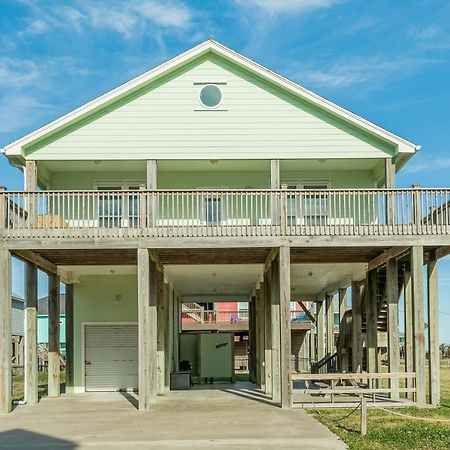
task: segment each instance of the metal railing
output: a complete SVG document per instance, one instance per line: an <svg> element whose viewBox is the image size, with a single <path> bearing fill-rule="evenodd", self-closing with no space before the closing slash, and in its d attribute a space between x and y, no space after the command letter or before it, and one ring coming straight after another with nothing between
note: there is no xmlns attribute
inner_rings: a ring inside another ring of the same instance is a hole
<svg viewBox="0 0 450 450"><path fill-rule="evenodd" d="M7 238L63 238L104 237L108 238L141 237L283 236L328 236L448 234L450 230L450 189L365 189L343 190L166 190L144 191L74 191L0 192L0 234Z"/></svg>

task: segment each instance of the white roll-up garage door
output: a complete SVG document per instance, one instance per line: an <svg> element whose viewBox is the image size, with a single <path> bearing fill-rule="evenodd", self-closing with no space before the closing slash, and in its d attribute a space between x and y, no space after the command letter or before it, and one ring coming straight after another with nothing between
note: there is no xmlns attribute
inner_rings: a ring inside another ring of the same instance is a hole
<svg viewBox="0 0 450 450"><path fill-rule="evenodd" d="M138 389L138 329L137 324L85 324L85 390L90 391L110 391Z"/></svg>

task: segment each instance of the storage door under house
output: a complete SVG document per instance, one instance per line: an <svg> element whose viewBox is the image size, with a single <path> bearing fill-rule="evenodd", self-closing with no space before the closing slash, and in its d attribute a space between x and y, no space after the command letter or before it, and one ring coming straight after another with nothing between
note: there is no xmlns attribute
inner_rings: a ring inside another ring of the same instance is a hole
<svg viewBox="0 0 450 450"><path fill-rule="evenodd" d="M137 390L138 386L138 329L137 324L86 324L84 332L85 344L85 391L104 391Z"/></svg>

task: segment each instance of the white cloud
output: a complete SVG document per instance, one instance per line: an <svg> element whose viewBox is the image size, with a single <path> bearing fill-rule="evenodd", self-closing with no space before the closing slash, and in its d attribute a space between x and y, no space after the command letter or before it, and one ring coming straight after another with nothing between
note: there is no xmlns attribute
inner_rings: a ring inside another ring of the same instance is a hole
<svg viewBox="0 0 450 450"><path fill-rule="evenodd" d="M30 60L24 60L24 59L0 57L0 85L2 88L15 87L19 87L23 85L26 85L38 78L41 72L37 64Z"/></svg>
<svg viewBox="0 0 450 450"><path fill-rule="evenodd" d="M372 88L376 87L380 87L391 81L398 79L410 74L414 71L426 66L439 63L438 60L430 58L408 57L386 59L383 57L378 56L366 58L356 58L352 60L346 60L329 63L324 63L321 68L299 70L292 76L302 84L309 84L315 87L325 87L333 89L343 88L370 83Z"/></svg>
<svg viewBox="0 0 450 450"><path fill-rule="evenodd" d="M429 171L434 171L432 172L441 171L447 171L450 167L450 158L428 158L424 161L416 162L418 159L414 160L403 169L404 173L414 174L417 173L423 173Z"/></svg>
<svg viewBox="0 0 450 450"><path fill-rule="evenodd" d="M41 19L32 19L24 30L19 32L18 35L21 36L37 35L45 33L49 28L49 25L45 20Z"/></svg>
<svg viewBox="0 0 450 450"><path fill-rule="evenodd" d="M339 2L341 0L236 0L236 3L241 6L248 7L255 7L273 14L278 13L300 12L317 9L328 8Z"/></svg>
<svg viewBox="0 0 450 450"><path fill-rule="evenodd" d="M42 111L55 109L52 105L41 102L32 96L18 94L20 95L9 95L2 98L0 104L0 132L5 133L16 131L18 129L25 129L33 125L37 116L43 116Z"/></svg>
<svg viewBox="0 0 450 450"><path fill-rule="evenodd" d="M152 30L158 29L185 30L192 28L195 14L185 3L178 0L131 0L127 1L117 0L110 0L106 2L99 0L84 0L76 2L74 6L59 5L59 1L44 7L33 2L27 2L28 6L32 9L34 16L30 21L30 26L19 34L31 33L34 27L34 33L47 31L52 28L60 28L81 31L86 29L99 30L110 30L119 34L126 38L138 37Z"/></svg>
<svg viewBox="0 0 450 450"><path fill-rule="evenodd" d="M161 26L179 28L188 28L192 23L193 17L193 13L185 4L180 3L153 1L145 1L141 2L134 3L134 10L143 17L150 19L156 24Z"/></svg>

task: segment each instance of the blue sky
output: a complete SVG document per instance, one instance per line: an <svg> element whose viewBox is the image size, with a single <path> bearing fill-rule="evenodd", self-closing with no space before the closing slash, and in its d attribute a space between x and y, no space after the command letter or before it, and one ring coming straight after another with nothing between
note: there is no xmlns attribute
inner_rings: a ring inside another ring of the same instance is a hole
<svg viewBox="0 0 450 450"><path fill-rule="evenodd" d="M416 182L429 187L450 187L450 2L443 0L382 0L367 2L344 0L231 0L201 1L155 0L78 0L0 0L0 147L65 113L209 37L213 38L370 120L422 146L422 151L399 173L398 186L409 186ZM442 260L440 265L441 335L443 340L450 341L450 260ZM0 157L0 183L11 189L21 189L22 175ZM20 291L20 283L16 275L15 288Z"/></svg>

